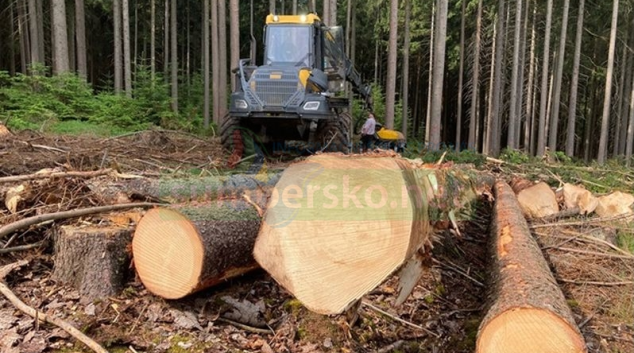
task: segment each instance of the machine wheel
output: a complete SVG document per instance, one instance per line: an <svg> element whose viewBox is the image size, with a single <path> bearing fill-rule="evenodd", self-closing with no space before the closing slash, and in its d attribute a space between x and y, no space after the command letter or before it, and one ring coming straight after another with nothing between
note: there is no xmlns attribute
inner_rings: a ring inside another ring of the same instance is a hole
<svg viewBox="0 0 634 353"><path fill-rule="evenodd" d="M342 152L347 154L350 153L350 128L352 121L350 114L346 113L341 113L337 118L326 121L320 130L318 140L321 145L319 150L323 152Z"/></svg>
<svg viewBox="0 0 634 353"><path fill-rule="evenodd" d="M222 146L231 153L228 159L228 166L232 168L236 166L245 157L256 153L257 148L255 146L253 135L248 129L240 125L240 120L237 118L226 114L220 126L220 133Z"/></svg>

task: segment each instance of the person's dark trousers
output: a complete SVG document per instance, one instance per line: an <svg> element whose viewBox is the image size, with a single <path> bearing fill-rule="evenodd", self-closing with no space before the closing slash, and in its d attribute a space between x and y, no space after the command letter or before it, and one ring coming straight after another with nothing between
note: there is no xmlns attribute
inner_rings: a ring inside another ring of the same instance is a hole
<svg viewBox="0 0 634 353"><path fill-rule="evenodd" d="M362 148L364 152L372 149L373 147L374 140L374 136L372 135L363 135L362 138Z"/></svg>

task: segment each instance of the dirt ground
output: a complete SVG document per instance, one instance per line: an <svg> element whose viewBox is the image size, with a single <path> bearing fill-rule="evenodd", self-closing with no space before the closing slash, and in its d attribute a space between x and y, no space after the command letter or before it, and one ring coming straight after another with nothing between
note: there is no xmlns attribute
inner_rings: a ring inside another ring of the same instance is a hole
<svg viewBox="0 0 634 353"><path fill-rule="evenodd" d="M344 316L322 316L311 313L263 271L259 270L180 300L168 301L149 294L130 268L129 281L121 295L87 303L76 290L58 284L50 278L53 266L52 247L48 240L52 224L32 228L13 238L11 246L31 244L44 240L41 246L22 252L0 253L0 267L21 259L29 260L28 265L12 272L5 280L16 295L29 305L48 314L68 321L112 352L473 352L479 324L487 308L487 247L490 205L485 202L473 219L461 225L461 237L452 230L438 231L433 252L434 265L423 277L408 300L401 307L393 308L397 278L392 277L364 298L359 310L359 319L351 327ZM532 224L533 233L541 246L580 326L590 352L634 352L634 258L610 247L613 235L622 224L593 223L582 219L568 219L551 224ZM154 177L165 175L213 175L224 172L226 157L215 139L206 140L176 132L151 131L112 139L44 135L34 132L24 132L13 138L0 140L0 177L32 173L47 167L65 170L92 170L114 167L119 172ZM39 324L19 311L4 298L0 296L0 352L89 352L87 348L60 329L48 324ZM81 180L71 179L50 186L65 190L56 204L59 210L100 204L101 200L85 191ZM229 322L226 318L228 300L235 300L258 308L266 325L258 328ZM19 217L46 212L50 207L40 198L41 204L34 204ZM0 204L0 226L17 220ZM282 168L288 162L278 160L267 163L270 169ZM97 222L98 217L83 217L68 222Z"/></svg>

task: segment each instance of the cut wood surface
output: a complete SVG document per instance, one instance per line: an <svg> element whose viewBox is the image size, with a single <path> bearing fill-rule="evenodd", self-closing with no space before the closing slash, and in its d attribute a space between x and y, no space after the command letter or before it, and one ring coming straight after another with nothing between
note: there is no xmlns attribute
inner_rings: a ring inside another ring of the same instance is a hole
<svg viewBox="0 0 634 353"><path fill-rule="evenodd" d="M177 299L219 283L225 280L245 273L258 267L252 255L253 245L260 226L261 218L254 203L262 207L266 204L267 192L264 188L258 197L250 196L251 203L242 199L222 200L204 203L191 203L150 210L141 219L136 229L132 245L134 263L138 274L145 287L151 292L166 299Z"/></svg>
<svg viewBox="0 0 634 353"><path fill-rule="evenodd" d="M541 182L530 187L524 189L517 194L517 199L522 210L525 216L531 218L541 218L553 215L559 212L559 208L555 193L552 190L546 183Z"/></svg>
<svg viewBox="0 0 634 353"><path fill-rule="evenodd" d="M107 179L91 181L90 188L108 202L114 203L127 202L132 199L157 200L169 203L202 202L219 199L239 197L243 192L262 189L273 186L279 179L281 173L263 173L255 175L241 174L194 178L171 178L151 179L145 178L114 181Z"/></svg>
<svg viewBox="0 0 634 353"><path fill-rule="evenodd" d="M550 352L571 353L586 352L584 340L580 333L562 292L554 278L536 242L532 237L515 195L510 187L504 182L497 182L494 189L496 201L492 223L491 240L492 267L490 296L492 300L491 306L480 326L476 349L477 353L521 353L530 352L535 353Z"/></svg>
<svg viewBox="0 0 634 353"><path fill-rule="evenodd" d="M431 243L430 221L447 221L451 211L461 216L459 211L476 198L476 180L460 170L418 166L416 162L394 157L350 156L326 154L311 157L287 168L273 190L254 250L255 257L259 264L309 309L322 314L340 313L378 285L422 247Z"/></svg>
<svg viewBox="0 0 634 353"><path fill-rule="evenodd" d="M129 246L131 242L132 231L129 227L103 226L79 227L75 226L61 226L56 231L54 238L55 248L54 267L52 278L60 283L69 284L78 289L84 301L90 301L118 294L123 288L128 276L130 261Z"/></svg>

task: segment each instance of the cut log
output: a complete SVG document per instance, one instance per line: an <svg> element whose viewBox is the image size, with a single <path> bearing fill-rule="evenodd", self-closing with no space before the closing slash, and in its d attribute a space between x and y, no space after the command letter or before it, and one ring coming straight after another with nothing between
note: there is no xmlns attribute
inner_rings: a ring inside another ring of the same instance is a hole
<svg viewBox="0 0 634 353"><path fill-rule="evenodd" d="M88 227L62 226L56 230L54 237L55 249L54 267L52 278L61 283L68 284L79 290L83 300L90 301L118 294L123 288L128 278L130 261L129 245L131 241L132 229L125 227L115 227L93 226Z"/></svg>
<svg viewBox="0 0 634 353"><path fill-rule="evenodd" d="M178 299L259 267L252 256L253 245L260 225L261 219L254 204L238 199L202 203L191 203L183 205L173 205L168 208L157 208L149 211L141 219L136 229L132 245L135 268L142 282L150 292L167 299ZM266 201L266 191L262 191L260 197L250 196L251 201L264 207Z"/></svg>
<svg viewBox="0 0 634 353"><path fill-rule="evenodd" d="M503 182L497 182L494 189L496 200L491 230L492 279L490 296L493 300L490 308L480 326L476 349L478 353L496 353L551 352L570 353L586 352L585 344L573 318L564 296L553 276L536 242L532 237L515 195L509 186Z"/></svg>
<svg viewBox="0 0 634 353"><path fill-rule="evenodd" d="M559 207L556 196L552 189L543 181L528 188L524 189L517 194L517 199L525 216L529 218L533 218L537 219L553 215L559 212Z"/></svg>
<svg viewBox="0 0 634 353"><path fill-rule="evenodd" d="M592 193L582 187L566 183L563 187L563 191L565 204L567 209L571 209L578 208L580 213L585 215L594 212L597 207L599 203L598 199L592 195Z"/></svg>
<svg viewBox="0 0 634 353"><path fill-rule="evenodd" d="M633 214L634 212L631 207L634 203L634 196L630 194L618 191L607 195L603 196L598 199L598 205L596 208L596 213L601 217L615 217L624 215Z"/></svg>
<svg viewBox="0 0 634 353"><path fill-rule="evenodd" d="M144 178L121 180L114 182L110 179L92 180L89 185L93 192L99 195L108 203L125 203L131 200L145 200L162 201L168 203L205 202L221 199L227 199L239 197L243 192L263 189L274 186L279 178L281 173L264 173L255 175L240 174L197 178L174 178L151 179Z"/></svg>
<svg viewBox="0 0 634 353"><path fill-rule="evenodd" d="M418 167L418 163L399 158L324 154L311 157L286 169L273 190L255 246L254 254L257 261L272 277L312 311L323 314L338 314L377 286L422 247L431 245L430 222L447 221L451 212L458 218L468 216L469 212L459 213L477 198L477 181L482 180L462 170L437 167Z"/></svg>
<svg viewBox="0 0 634 353"><path fill-rule="evenodd" d="M12 136L12 134L8 128L5 125L1 124L0 125L0 139L2 139L6 138L10 136Z"/></svg>

